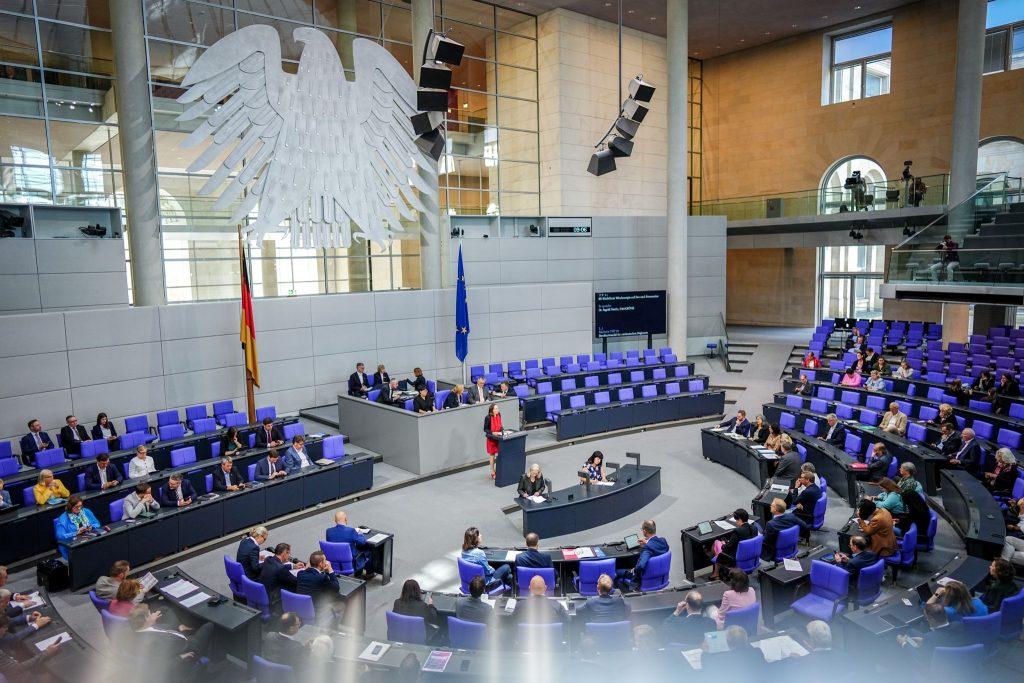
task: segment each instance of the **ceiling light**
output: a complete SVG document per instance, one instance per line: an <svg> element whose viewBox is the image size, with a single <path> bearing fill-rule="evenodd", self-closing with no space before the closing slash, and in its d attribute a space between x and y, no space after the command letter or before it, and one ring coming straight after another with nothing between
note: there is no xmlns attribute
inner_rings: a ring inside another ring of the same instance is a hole
<svg viewBox="0 0 1024 683"><path fill-rule="evenodd" d="M468 102L464 103L462 105L463 109L468 108Z"/></svg>
<svg viewBox="0 0 1024 683"><path fill-rule="evenodd" d="M828 17L828 15L822 15L821 18L823 19L827 19Z"/></svg>
<svg viewBox="0 0 1024 683"><path fill-rule="evenodd" d="M793 28L797 28L798 25L794 23L795 24L791 24L792 29Z"/></svg>
<svg viewBox="0 0 1024 683"><path fill-rule="evenodd" d="M745 39L740 39L740 43L744 43L745 41Z"/></svg>
<svg viewBox="0 0 1024 683"><path fill-rule="evenodd" d="M656 19L656 17L654 16L649 17L650 21L655 21Z"/></svg>
<svg viewBox="0 0 1024 683"><path fill-rule="evenodd" d="M629 14L633 14L635 10L633 9L629 9L628 12Z"/></svg>
<svg viewBox="0 0 1024 683"><path fill-rule="evenodd" d="M764 32L765 37L766 36L770 36L771 34L770 30L769 31Z"/></svg>
<svg viewBox="0 0 1024 683"><path fill-rule="evenodd" d="M860 10L861 8L861 6L859 5L854 7L854 10Z"/></svg>

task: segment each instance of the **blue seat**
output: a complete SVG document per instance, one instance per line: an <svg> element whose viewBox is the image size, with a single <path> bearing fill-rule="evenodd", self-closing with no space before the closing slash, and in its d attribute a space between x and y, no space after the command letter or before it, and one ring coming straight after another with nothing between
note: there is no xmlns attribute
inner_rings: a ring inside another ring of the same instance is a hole
<svg viewBox="0 0 1024 683"><path fill-rule="evenodd" d="M786 399L785 403L787 407L789 407L797 409L801 409L803 406L803 401L802 397L794 395L788 395Z"/></svg>
<svg viewBox="0 0 1024 683"><path fill-rule="evenodd" d="M779 532L776 542L774 561L779 562L786 558L792 558L797 554L800 528L799 526L793 526Z"/></svg>
<svg viewBox="0 0 1024 683"><path fill-rule="evenodd" d="M255 419L257 423L262 423L262 420L269 417L271 420L275 420L277 416L276 410L276 406L265 406L256 408L255 415Z"/></svg>
<svg viewBox="0 0 1024 683"><path fill-rule="evenodd" d="M64 463L66 461L65 452L63 448L58 447L36 452L35 463L36 467L41 469L48 468Z"/></svg>
<svg viewBox="0 0 1024 683"><path fill-rule="evenodd" d="M197 435L214 432L218 429L215 418L200 418L192 422L193 428L193 432Z"/></svg>
<svg viewBox="0 0 1024 683"><path fill-rule="evenodd" d="M938 517L934 509L929 509L929 522L925 533L918 533L917 551L922 552L927 552L934 549L934 542L937 531Z"/></svg>
<svg viewBox="0 0 1024 683"><path fill-rule="evenodd" d="M822 528L824 524L827 507L828 498L826 489L827 483L825 477L819 475L820 485L822 493L817 502L816 502L811 525L811 530L818 530Z"/></svg>
<svg viewBox="0 0 1024 683"><path fill-rule="evenodd" d="M449 643L450 647L469 650L477 650L488 649L488 628L486 624L479 623L462 620L452 616L447 616Z"/></svg>
<svg viewBox="0 0 1024 683"><path fill-rule="evenodd" d="M477 378L485 375L485 369L484 365L471 365L469 369L469 376L471 382L475 382Z"/></svg>
<svg viewBox="0 0 1024 683"><path fill-rule="evenodd" d="M610 393L607 391L599 391L594 393L594 405L601 405L610 403Z"/></svg>
<svg viewBox="0 0 1024 683"><path fill-rule="evenodd" d="M234 406L232 400L227 400L223 401L217 401L212 404L213 417L216 418L219 423L223 424L223 418L224 416L235 412Z"/></svg>
<svg viewBox="0 0 1024 683"><path fill-rule="evenodd" d="M819 560L813 560L811 565L809 593L793 602L791 606L794 611L809 619L819 619L826 622L830 622L845 610L845 605L849 590L849 572L842 568Z"/></svg>
<svg viewBox="0 0 1024 683"><path fill-rule="evenodd" d="M835 405L835 414L841 419L850 420L854 419L854 408L845 404L840 403Z"/></svg>
<svg viewBox="0 0 1024 683"><path fill-rule="evenodd" d="M992 403L986 401L974 400L970 400L968 405L969 409L985 413L992 413L993 409Z"/></svg>
<svg viewBox="0 0 1024 683"><path fill-rule="evenodd" d="M108 510L111 524L123 520L124 504L124 498L120 498L109 503Z"/></svg>
<svg viewBox="0 0 1024 683"><path fill-rule="evenodd" d="M233 596L234 600L244 601L245 598L243 585L241 580L244 575L244 570L241 564L226 555L223 558L225 573L228 579L228 584Z"/></svg>
<svg viewBox="0 0 1024 683"><path fill-rule="evenodd" d="M0 478L7 477L19 471L21 466L19 460L12 457L10 458L0 458Z"/></svg>
<svg viewBox="0 0 1024 683"><path fill-rule="evenodd" d="M305 434L305 430L303 424L300 422L295 422L283 426L282 433L284 439L288 444L294 436L300 436Z"/></svg>
<svg viewBox="0 0 1024 683"><path fill-rule="evenodd" d="M674 370L673 373L676 378L688 377L690 373L688 366L684 365L677 365Z"/></svg>
<svg viewBox="0 0 1024 683"><path fill-rule="evenodd" d="M178 467L196 462L197 458L195 448L191 446L172 450L170 454L171 467Z"/></svg>
<svg viewBox="0 0 1024 683"><path fill-rule="evenodd" d="M653 385L645 385L641 387L641 398L652 398L657 396L657 387Z"/></svg>
<svg viewBox="0 0 1024 683"><path fill-rule="evenodd" d="M897 579L899 570L905 567L911 567L916 564L917 542L918 534L916 524L912 524L899 541L899 546L896 554L890 557L885 558L886 565L892 568L893 574L893 583L895 584Z"/></svg>
<svg viewBox="0 0 1024 683"><path fill-rule="evenodd" d="M994 426L992 423L980 420L974 420L971 425L971 427L974 431L977 437L983 439L990 440L993 438L994 430Z"/></svg>
<svg viewBox="0 0 1024 683"><path fill-rule="evenodd" d="M884 559L880 559L871 565L862 569L858 575L856 590L856 601L858 606L862 607L870 604L876 600L881 594L881 588L884 577L885 567Z"/></svg>
<svg viewBox="0 0 1024 683"><path fill-rule="evenodd" d="M554 422L558 422L558 413L562 410L561 399L561 394L555 393L545 395L545 412L548 420Z"/></svg>
<svg viewBox="0 0 1024 683"><path fill-rule="evenodd" d="M999 445L1014 449L1018 449L1021 444L1021 433L1004 428L1000 428L997 433L996 441Z"/></svg>
<svg viewBox="0 0 1024 683"><path fill-rule="evenodd" d="M835 401L835 390L830 387L819 387L817 391L817 396L821 399L827 401Z"/></svg>
<svg viewBox="0 0 1024 683"><path fill-rule="evenodd" d="M688 393L696 393L704 391L706 388L705 380L701 379L690 379L687 384L687 389Z"/></svg>
<svg viewBox="0 0 1024 683"><path fill-rule="evenodd" d="M820 414L826 414L828 411L828 405L826 401L818 398L812 398L810 402L810 411Z"/></svg>
<svg viewBox="0 0 1024 683"><path fill-rule="evenodd" d="M460 579L460 591L465 595L469 595L469 583L474 577L479 576L486 579L484 570L482 566L474 563L467 562L460 557L457 560L458 571ZM500 584L488 591L488 595L496 595L504 592L504 587Z"/></svg>
<svg viewBox="0 0 1024 683"><path fill-rule="evenodd" d="M978 676L979 672L983 671L985 645L979 644L957 647L935 647L932 652L931 665L931 680L940 683L965 681Z"/></svg>
<svg viewBox="0 0 1024 683"><path fill-rule="evenodd" d="M665 395L675 395L681 393L681 388L679 382L667 382L664 386L665 391Z"/></svg>
<svg viewBox="0 0 1024 683"><path fill-rule="evenodd" d="M539 395L546 395L552 393L553 389L553 384L549 381L542 382L538 382L536 385L536 393Z"/></svg>
<svg viewBox="0 0 1024 683"><path fill-rule="evenodd" d="M1022 623L1024 623L1024 590L1021 590L1017 595L1004 599L1001 604L998 613L1002 615L1001 632L1000 636L1002 640L1014 640L1020 637L1022 630Z"/></svg>
<svg viewBox="0 0 1024 683"><path fill-rule="evenodd" d="M271 615L269 598L265 586L261 583L253 581L243 574L241 578L242 592L245 597L248 606L260 611L262 621L267 622Z"/></svg>
<svg viewBox="0 0 1024 683"><path fill-rule="evenodd" d="M779 423L782 428L795 428L796 424L796 417L793 413L783 412L780 415Z"/></svg>
<svg viewBox="0 0 1024 683"><path fill-rule="evenodd" d="M107 439L96 439L93 440L82 442L81 447L81 458L93 458L102 453L109 453L109 447Z"/></svg>
<svg viewBox="0 0 1024 683"><path fill-rule="evenodd" d="M988 650L993 649L999 641L1002 623L1002 615L997 611L983 616L963 617L963 625L965 633L969 642L982 644Z"/></svg>
<svg viewBox="0 0 1024 683"><path fill-rule="evenodd" d="M185 428L180 422L159 427L158 431L160 440L167 440L180 439L185 436Z"/></svg>
<svg viewBox="0 0 1024 683"><path fill-rule="evenodd" d="M575 378L569 378L560 380L560 391L572 391L577 389L577 386Z"/></svg>
<svg viewBox="0 0 1024 683"><path fill-rule="evenodd" d="M555 587L555 568L538 568L516 567L516 585L519 596L525 596L529 594L529 585L534 576L540 576L544 579L546 586L546 595L553 596Z"/></svg>
<svg viewBox="0 0 1024 683"><path fill-rule="evenodd" d="M440 410L442 409L445 400L452 391L445 389L437 392L434 396L434 405L435 409Z"/></svg>
<svg viewBox="0 0 1024 683"><path fill-rule="evenodd" d="M751 635L756 635L757 633L760 611L760 603L757 602L747 607L736 610L731 610L725 614L724 621L723 630L735 625L743 627L746 632Z"/></svg>
<svg viewBox="0 0 1024 683"><path fill-rule="evenodd" d="M811 418L807 418L804 422L803 430L806 435L811 436L817 436L819 432L819 425L817 421Z"/></svg>
<svg viewBox="0 0 1024 683"><path fill-rule="evenodd" d="M191 406L185 408L186 426L190 428L192 424L195 420L209 417L206 405L204 404Z"/></svg>
<svg viewBox="0 0 1024 683"><path fill-rule="evenodd" d="M648 561L641 578L640 591L653 591L660 590L668 586L672 555L671 550L661 555L650 558Z"/></svg>
<svg viewBox="0 0 1024 683"><path fill-rule="evenodd" d="M621 402L630 401L635 398L633 388L629 387L621 389L617 390L618 401Z"/></svg>
<svg viewBox="0 0 1024 683"><path fill-rule="evenodd" d="M907 433L906 433L908 440L917 443L925 443L927 439L927 430L925 426L917 423L909 423L907 427Z"/></svg>
<svg viewBox="0 0 1024 683"><path fill-rule="evenodd" d="M593 640L600 652L605 652L632 649L632 628L630 620L600 623L586 622L584 628L584 634Z"/></svg>
<svg viewBox="0 0 1024 683"><path fill-rule="evenodd" d="M848 432L845 439L844 446L844 450L849 454L855 457L860 454L863 443L861 437L855 434Z"/></svg>
<svg viewBox="0 0 1024 683"><path fill-rule="evenodd" d="M177 410L164 410L156 413L157 423L157 428L164 426L180 423L181 421L180 415Z"/></svg>
<svg viewBox="0 0 1024 683"><path fill-rule="evenodd" d="M147 415L143 414L143 415L130 416L125 418L125 432L152 432L149 424Z"/></svg>
<svg viewBox="0 0 1024 683"><path fill-rule="evenodd" d="M286 683L294 680L294 672L291 666L272 662L263 658L258 655L253 655L252 659L253 671L256 683Z"/></svg>
<svg viewBox="0 0 1024 683"><path fill-rule="evenodd" d="M233 412L221 416L219 419L219 423L225 428L236 427L241 427L247 423L247 414L240 412Z"/></svg>
<svg viewBox="0 0 1024 683"><path fill-rule="evenodd" d="M579 567L579 575L573 578L573 582L575 587L580 594L586 596L593 596L597 595L597 589L596 585L599 578L602 574L608 574L611 578L615 576L615 559L603 559L601 560L585 560L580 562Z"/></svg>
<svg viewBox="0 0 1024 683"><path fill-rule="evenodd" d="M106 608L100 611L103 629L112 648L116 651L124 650L126 637L131 633L127 618L122 617L111 614Z"/></svg>
<svg viewBox="0 0 1024 683"><path fill-rule="evenodd" d="M6 459L13 458L13 451L11 442L7 441L0 441L0 460Z"/></svg>
<svg viewBox="0 0 1024 683"><path fill-rule="evenodd" d="M589 375L584 378L584 387L588 388L595 387L599 386L600 382L599 376L595 375Z"/></svg>
<svg viewBox="0 0 1024 683"><path fill-rule="evenodd" d="M344 435L332 435L322 440L322 457L333 460L339 460L345 456L345 450Z"/></svg>
<svg viewBox="0 0 1024 683"><path fill-rule="evenodd" d="M639 383L645 380L645 376L643 371L630 371L629 381L632 383Z"/></svg>
<svg viewBox="0 0 1024 683"><path fill-rule="evenodd" d="M736 562L736 567L749 574L756 570L760 564L764 537L760 532L757 536L742 541L738 544L735 558Z"/></svg>
<svg viewBox="0 0 1024 683"><path fill-rule="evenodd" d="M880 417L879 413L872 410L862 409L860 412L860 421L865 424L872 426L878 426L880 422Z"/></svg>
<svg viewBox="0 0 1024 683"><path fill-rule="evenodd" d="M547 624L517 624L517 639L518 649L525 652L546 652L564 649L564 641L563 624L559 622Z"/></svg>
<svg viewBox="0 0 1024 683"><path fill-rule="evenodd" d="M324 540L320 540L319 545L320 549L331 564L335 572L347 575L353 575L355 570L354 565L353 548L348 542L331 542Z"/></svg>
<svg viewBox="0 0 1024 683"><path fill-rule="evenodd" d="M848 405L855 406L860 405L861 394L854 391L843 390L841 394L841 402Z"/></svg>
<svg viewBox="0 0 1024 683"><path fill-rule="evenodd" d="M865 406L870 409L878 411L884 411L887 407L887 403L884 397L876 395L869 395L865 402Z"/></svg>
<svg viewBox="0 0 1024 683"><path fill-rule="evenodd" d="M280 592L281 602L281 608L283 612L292 612L298 615L302 622L311 624L316 623L316 615L313 600L311 596L294 593L286 590L282 588Z"/></svg>
<svg viewBox="0 0 1024 683"><path fill-rule="evenodd" d="M424 619L420 617L401 615L390 611L386 611L387 635L388 640L409 644L426 644L426 627Z"/></svg>
<svg viewBox="0 0 1024 683"><path fill-rule="evenodd" d="M97 612L100 613L104 610L109 609L110 601L98 597L94 591L90 589L89 594L89 598Z"/></svg>

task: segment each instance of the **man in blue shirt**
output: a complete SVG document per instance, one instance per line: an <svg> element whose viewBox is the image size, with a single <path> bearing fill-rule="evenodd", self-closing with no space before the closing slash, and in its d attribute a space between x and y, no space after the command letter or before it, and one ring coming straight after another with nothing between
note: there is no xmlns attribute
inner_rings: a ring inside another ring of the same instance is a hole
<svg viewBox="0 0 1024 683"><path fill-rule="evenodd" d="M298 471L305 467L309 467L313 464L308 455L304 449L304 437L301 435L295 435L292 440L292 444L285 453L280 463L288 474Z"/></svg>
<svg viewBox="0 0 1024 683"><path fill-rule="evenodd" d="M322 551L316 551L310 554L308 566L297 573L295 592L312 597L321 624L328 624L328 615L332 613L335 607L340 588L338 576Z"/></svg>
<svg viewBox="0 0 1024 683"><path fill-rule="evenodd" d="M656 525L654 520L645 520L642 524L640 542L643 546L636 564L634 568L617 570L615 579L623 590L638 588L647 565L650 559L664 554L669 551L669 545L665 539L656 535Z"/></svg>
<svg viewBox="0 0 1024 683"><path fill-rule="evenodd" d="M583 623L607 623L625 621L629 619L630 608L621 595L613 595L613 580L608 574L601 574L597 582L598 596L589 597L585 603L577 609L577 615L582 619Z"/></svg>
<svg viewBox="0 0 1024 683"><path fill-rule="evenodd" d="M802 530L807 528L806 523L791 512L787 512L785 501L776 497L771 504L773 518L766 524L761 558L766 561L774 561L775 555L776 543L780 532L793 526L800 526Z"/></svg>
<svg viewBox="0 0 1024 683"><path fill-rule="evenodd" d="M531 532L526 535L525 539L527 550L519 553L516 557L515 563L516 567L532 568L550 568L554 566L551 557L546 553L541 553L538 549L540 540L538 534Z"/></svg>
<svg viewBox="0 0 1024 683"><path fill-rule="evenodd" d="M326 541L333 543L348 543L352 551L354 572L366 571L364 578L369 581L375 574L367 569L371 560L371 552L366 546L366 540L365 536L349 525L347 514L344 510L337 510L334 517L335 526L327 529L326 534Z"/></svg>

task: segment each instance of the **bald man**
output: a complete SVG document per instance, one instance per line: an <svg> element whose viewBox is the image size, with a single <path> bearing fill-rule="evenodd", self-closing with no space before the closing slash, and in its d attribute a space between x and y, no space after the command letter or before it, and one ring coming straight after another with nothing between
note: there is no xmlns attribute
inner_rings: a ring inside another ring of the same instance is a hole
<svg viewBox="0 0 1024 683"><path fill-rule="evenodd" d="M326 541L334 543L348 543L352 552L354 572L365 571L364 579L368 580L375 575L366 569L371 559L371 551L367 548L365 536L349 525L347 514L344 510L337 510L334 516L335 526L326 530Z"/></svg>
<svg viewBox="0 0 1024 683"><path fill-rule="evenodd" d="M516 623L531 624L544 624L560 622L567 623L567 614L565 608L558 602L546 596L547 586L544 578L536 574L531 580L529 586L529 596L520 599L513 614Z"/></svg>

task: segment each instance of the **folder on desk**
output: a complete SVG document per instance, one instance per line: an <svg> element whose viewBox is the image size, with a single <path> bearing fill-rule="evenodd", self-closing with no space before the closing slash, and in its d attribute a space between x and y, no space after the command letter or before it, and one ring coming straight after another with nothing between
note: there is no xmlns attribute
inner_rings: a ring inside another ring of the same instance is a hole
<svg viewBox="0 0 1024 683"><path fill-rule="evenodd" d="M851 469L860 470L867 470L867 464L860 462L854 462L849 465Z"/></svg>
<svg viewBox="0 0 1024 683"><path fill-rule="evenodd" d="M578 560L579 558L577 554L576 549L562 549L563 559L569 561Z"/></svg>

